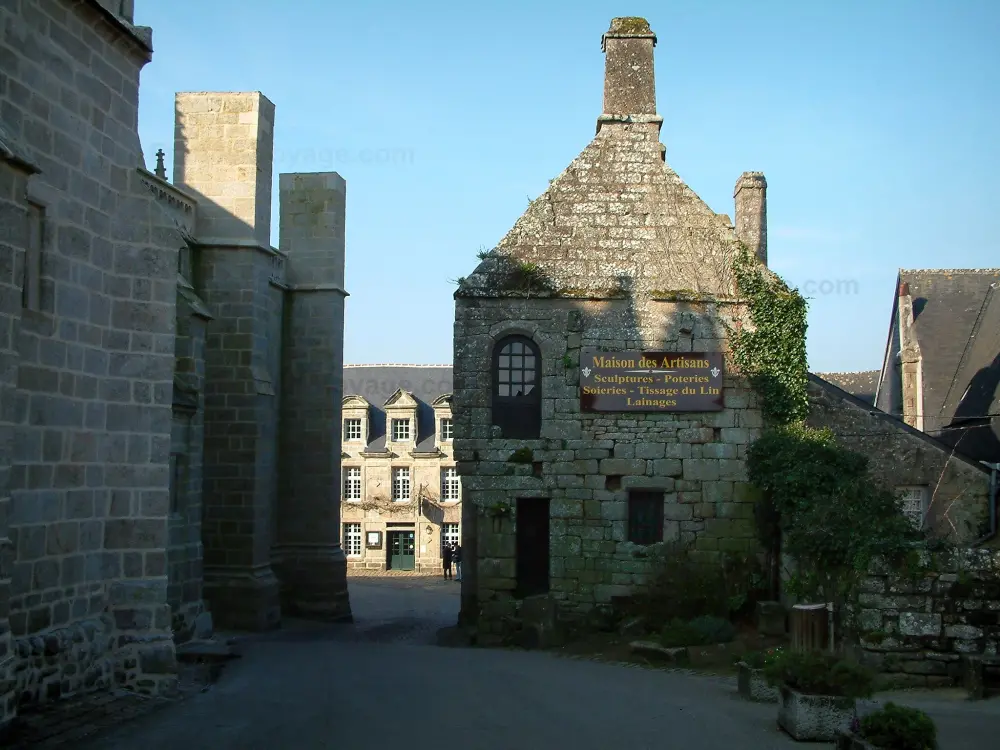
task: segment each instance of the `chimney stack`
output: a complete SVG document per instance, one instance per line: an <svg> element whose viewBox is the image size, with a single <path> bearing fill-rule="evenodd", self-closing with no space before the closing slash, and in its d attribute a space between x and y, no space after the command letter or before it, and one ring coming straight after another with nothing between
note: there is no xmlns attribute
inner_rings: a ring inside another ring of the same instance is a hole
<svg viewBox="0 0 1000 750"><path fill-rule="evenodd" d="M653 51L657 38L651 30L646 19L635 17L612 18L609 31L602 36L602 50L606 56L603 112L605 116L656 115Z"/></svg>
<svg viewBox="0 0 1000 750"><path fill-rule="evenodd" d="M762 172L744 172L737 182L734 190L735 208L735 227L737 238L751 250L766 267L767 263L767 246L766 181Z"/></svg>

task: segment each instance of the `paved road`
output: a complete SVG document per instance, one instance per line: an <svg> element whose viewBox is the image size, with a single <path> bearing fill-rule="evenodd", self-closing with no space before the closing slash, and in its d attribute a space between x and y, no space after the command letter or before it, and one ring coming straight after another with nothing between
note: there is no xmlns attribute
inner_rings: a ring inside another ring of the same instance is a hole
<svg viewBox="0 0 1000 750"><path fill-rule="evenodd" d="M218 750L318 750L322 748L436 750L444 745L470 750L594 749L768 750L798 746L775 729L776 706L750 704L737 699L732 681L565 659L542 653L436 647L429 644L438 626L453 624L458 605L458 584L440 581L354 579L351 584L355 626L321 626L299 623L275 633L252 637L243 642L244 657L228 666L220 682L207 692L116 731L80 750L173 750L184 747ZM1000 731L1000 712L993 700L952 715L940 750L987 750ZM931 702L936 715L942 704Z"/></svg>

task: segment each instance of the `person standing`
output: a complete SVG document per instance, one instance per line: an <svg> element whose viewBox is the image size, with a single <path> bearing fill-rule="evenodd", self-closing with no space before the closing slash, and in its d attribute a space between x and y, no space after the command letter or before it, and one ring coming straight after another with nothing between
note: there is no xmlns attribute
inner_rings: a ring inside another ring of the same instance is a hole
<svg viewBox="0 0 1000 750"><path fill-rule="evenodd" d="M443 547L442 551L444 571L444 579L448 579L453 578L452 570L453 558L453 550L451 544L446 543Z"/></svg>
<svg viewBox="0 0 1000 750"><path fill-rule="evenodd" d="M460 581L462 580L462 548L459 543L455 543L453 553L453 560L455 565L456 575L455 580Z"/></svg>

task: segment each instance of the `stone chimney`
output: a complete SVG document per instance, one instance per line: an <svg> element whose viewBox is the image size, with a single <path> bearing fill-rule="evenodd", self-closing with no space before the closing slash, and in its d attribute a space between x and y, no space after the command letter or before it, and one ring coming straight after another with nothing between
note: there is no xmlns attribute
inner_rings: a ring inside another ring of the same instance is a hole
<svg viewBox="0 0 1000 750"><path fill-rule="evenodd" d="M767 263L767 245L766 180L762 172L744 172L738 180L734 189L735 209L735 227L737 238L749 248L766 267Z"/></svg>
<svg viewBox="0 0 1000 750"><path fill-rule="evenodd" d="M656 42L656 37L645 18L633 17L613 18L609 30L602 37L602 50L606 56L603 113L598 122L598 132L605 122L663 122L656 114L653 48Z"/></svg>
<svg viewBox="0 0 1000 750"><path fill-rule="evenodd" d="M898 327L900 348L898 365L899 369L902 406L902 418L905 423L919 430L923 431L922 396L922 360L920 348L914 329L914 319L913 301L908 283L901 281L898 287L897 323Z"/></svg>

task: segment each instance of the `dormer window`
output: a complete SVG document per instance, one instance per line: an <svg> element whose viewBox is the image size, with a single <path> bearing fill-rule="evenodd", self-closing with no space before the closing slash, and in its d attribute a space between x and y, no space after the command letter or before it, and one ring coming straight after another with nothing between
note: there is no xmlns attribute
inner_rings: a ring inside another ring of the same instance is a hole
<svg viewBox="0 0 1000 750"><path fill-rule="evenodd" d="M453 420L450 418L442 418L440 422L440 438L442 442L451 442L453 438Z"/></svg>
<svg viewBox="0 0 1000 750"><path fill-rule="evenodd" d="M344 441L362 441L362 419L344 419Z"/></svg>
<svg viewBox="0 0 1000 750"><path fill-rule="evenodd" d="M410 419L392 419L391 424L391 438L393 442L403 442L411 440Z"/></svg>

